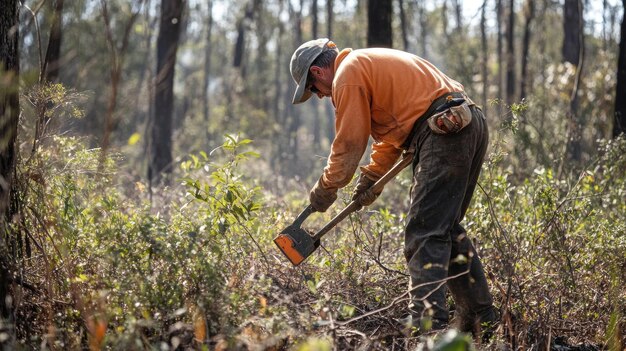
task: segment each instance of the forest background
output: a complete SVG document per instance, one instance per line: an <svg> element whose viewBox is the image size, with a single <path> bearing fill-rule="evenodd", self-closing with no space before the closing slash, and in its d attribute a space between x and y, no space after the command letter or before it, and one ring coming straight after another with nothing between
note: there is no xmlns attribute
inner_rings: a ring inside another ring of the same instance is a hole
<svg viewBox="0 0 626 351"><path fill-rule="evenodd" d="M491 132L490 150L465 224L483 259L502 320L493 344L473 346L500 349L624 349L626 342L626 140L626 29L623 18L625 3L607 0L496 0L474 1L446 0L247 0L120 0L28 1L2 0L0 19L0 151L2 231L0 277L0 344L3 349L120 349L248 349L259 350L402 349L421 341L408 335L397 321L405 309L407 277L401 253L411 174L405 170L372 206L351 216L323 239L322 248L299 267L291 267L271 241L308 203L308 191L322 172L334 133L332 104L324 99L296 106L290 104L295 86L289 74L289 57L300 43L316 37L331 37L340 48L383 46L409 51L429 60L466 87L468 94L485 109ZM313 216L305 226L318 229L350 199L349 185L328 213ZM432 349L432 339L420 345Z"/></svg>

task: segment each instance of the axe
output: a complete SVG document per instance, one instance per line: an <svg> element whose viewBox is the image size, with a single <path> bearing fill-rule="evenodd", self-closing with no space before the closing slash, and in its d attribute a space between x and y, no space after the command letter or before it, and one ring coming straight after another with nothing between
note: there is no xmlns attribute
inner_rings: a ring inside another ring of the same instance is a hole
<svg viewBox="0 0 626 351"><path fill-rule="evenodd" d="M284 229L274 240L279 249L281 250L294 266L298 265L314 252L319 247L321 237L324 235L350 214L362 208L359 199L355 199L348 204L345 208L321 229L316 233L312 235L300 226L315 211L311 205L308 205L298 216L293 223ZM413 157L413 153L405 151L400 161L395 164L390 170L366 191L381 192L385 184L395 177L398 173L412 162Z"/></svg>

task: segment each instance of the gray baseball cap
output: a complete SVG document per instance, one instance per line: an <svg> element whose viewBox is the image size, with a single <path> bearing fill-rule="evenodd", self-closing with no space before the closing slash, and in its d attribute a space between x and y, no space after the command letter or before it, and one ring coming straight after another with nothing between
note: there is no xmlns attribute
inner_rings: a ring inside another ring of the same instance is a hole
<svg viewBox="0 0 626 351"><path fill-rule="evenodd" d="M297 48L291 58L290 65L290 70L292 77L297 84L297 88L293 97L292 104L298 104L307 100L311 97L312 93L306 89L306 84L309 72L309 69L314 60L322 53L331 50L336 50L336 46L328 37L319 39L308 41Z"/></svg>

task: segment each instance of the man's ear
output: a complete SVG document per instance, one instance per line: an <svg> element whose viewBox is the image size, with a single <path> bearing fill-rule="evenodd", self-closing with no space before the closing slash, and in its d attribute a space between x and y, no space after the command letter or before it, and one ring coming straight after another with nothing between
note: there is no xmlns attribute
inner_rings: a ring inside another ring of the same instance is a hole
<svg viewBox="0 0 626 351"><path fill-rule="evenodd" d="M312 76L317 79L318 78L323 74L322 69L321 67L317 66L311 66L310 69L310 73L314 75Z"/></svg>

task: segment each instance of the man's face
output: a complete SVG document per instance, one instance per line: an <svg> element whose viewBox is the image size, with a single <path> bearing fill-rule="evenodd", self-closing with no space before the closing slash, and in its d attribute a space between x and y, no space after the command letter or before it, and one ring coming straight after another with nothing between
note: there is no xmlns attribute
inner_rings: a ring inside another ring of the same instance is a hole
<svg viewBox="0 0 626 351"><path fill-rule="evenodd" d="M311 66L309 74L307 81L306 89L321 99L324 97L330 97L332 94L332 82L334 77L334 73L332 68L323 68L316 66Z"/></svg>

